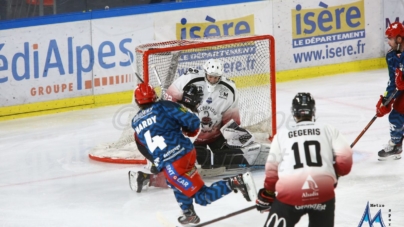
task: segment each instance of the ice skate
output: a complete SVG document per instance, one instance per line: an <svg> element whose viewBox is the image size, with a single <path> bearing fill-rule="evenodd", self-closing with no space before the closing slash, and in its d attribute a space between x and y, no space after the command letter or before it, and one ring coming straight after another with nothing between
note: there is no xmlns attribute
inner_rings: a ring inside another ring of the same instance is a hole
<svg viewBox="0 0 404 227"><path fill-rule="evenodd" d="M183 215L182 215L178 218L178 222L183 225L190 224L198 224L200 221L200 219L196 214L194 210L193 205L190 205L192 206L188 209L184 211L183 210Z"/></svg>
<svg viewBox="0 0 404 227"><path fill-rule="evenodd" d="M396 160L401 159L402 148L402 144L395 144L390 141L392 140L390 140L385 148L378 152L378 160L381 161L392 160Z"/></svg>
<svg viewBox="0 0 404 227"><path fill-rule="evenodd" d="M254 181L252 177L250 172L247 172L243 174L239 174L235 176L227 178L224 178L224 180L228 181L231 189L235 191L235 192L239 191L243 194L244 198L248 201L255 201L257 197L257 192Z"/></svg>
<svg viewBox="0 0 404 227"><path fill-rule="evenodd" d="M140 171L136 172L132 171L129 171L128 174L129 179L129 183L131 190L135 191L139 193L144 189L147 190L148 186L149 186L151 174L144 173Z"/></svg>

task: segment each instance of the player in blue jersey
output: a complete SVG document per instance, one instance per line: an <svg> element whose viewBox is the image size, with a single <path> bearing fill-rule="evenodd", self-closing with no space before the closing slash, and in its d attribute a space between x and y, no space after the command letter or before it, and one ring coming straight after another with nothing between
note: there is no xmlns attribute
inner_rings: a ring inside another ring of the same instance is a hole
<svg viewBox="0 0 404 227"><path fill-rule="evenodd" d="M228 79L224 75L224 71L223 62L218 59L208 59L203 66L203 70L193 69L191 68L172 83L164 94L164 99L183 104L197 114L201 122L201 129L199 134L192 138L197 152L197 162L202 168L200 174L204 176L216 176L223 173L230 168L233 171L245 171L245 167L250 166L264 166L269 148L258 143L254 143L254 137L250 132L238 126L241 124L238 102L239 93L234 82ZM150 186L166 188L168 187L162 174L150 174L140 171L132 174L138 183L133 187L135 191L140 192Z"/></svg>
<svg viewBox="0 0 404 227"><path fill-rule="evenodd" d="M389 25L385 32L386 38L388 39L388 43L391 48L386 55L386 60L388 67L389 79L386 90L383 96L381 96L376 106L376 116L381 117L389 113L390 133L390 139L386 147L378 152L379 160L393 160L401 158L402 148L404 117L404 107L403 92L396 92L396 68L403 68L399 66L401 54L404 49L404 27L400 22L396 22ZM385 106L383 105L388 98L394 94L395 94L394 98L390 103Z"/></svg>
<svg viewBox="0 0 404 227"><path fill-rule="evenodd" d="M193 201L198 204L205 206L221 198L234 190L239 190L248 202L256 197L255 185L251 177L250 173L236 175L214 183L209 187L205 185L195 165L196 159L196 151L191 140L187 137L193 137L197 135L199 131L200 120L197 115L189 111L183 106L177 103L158 99L153 87L144 83L140 83L135 90L135 101L141 110L133 117L132 124L134 131L135 140L139 150L146 158L154 164L154 173L163 172L167 180L168 185L174 190L174 195L184 214L177 219L182 224L195 224L200 222L199 218L196 214L193 205Z"/></svg>

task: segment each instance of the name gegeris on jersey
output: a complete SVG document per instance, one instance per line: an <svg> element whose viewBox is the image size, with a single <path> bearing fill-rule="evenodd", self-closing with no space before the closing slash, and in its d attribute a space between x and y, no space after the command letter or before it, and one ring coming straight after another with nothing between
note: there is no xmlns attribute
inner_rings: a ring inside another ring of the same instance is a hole
<svg viewBox="0 0 404 227"><path fill-rule="evenodd" d="M314 128L316 129L304 129L296 130L288 132L289 139L290 138L297 137L307 135L320 135L320 129L318 128Z"/></svg>

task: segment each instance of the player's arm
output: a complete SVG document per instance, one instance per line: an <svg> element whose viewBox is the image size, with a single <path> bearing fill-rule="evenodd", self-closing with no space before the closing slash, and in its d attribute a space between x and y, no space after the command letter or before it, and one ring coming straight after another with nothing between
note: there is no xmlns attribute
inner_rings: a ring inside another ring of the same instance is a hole
<svg viewBox="0 0 404 227"><path fill-rule="evenodd" d="M396 68L400 66L399 65L401 58L398 57L394 50L389 51L386 56L387 67L388 65L389 80L387 84L386 90L382 97L384 97L388 98L393 93L396 88L396 82L395 84L396 76Z"/></svg>
<svg viewBox="0 0 404 227"><path fill-rule="evenodd" d="M387 105L383 105L385 104L387 99L393 94L396 89L400 90L400 87L396 87L396 82L398 86L404 85L404 84L401 79L402 79L401 74L399 77L397 76L401 73L399 69L400 61L402 61L402 58L399 58L394 50L390 50L386 55L386 60L388 68L389 76L389 81L388 81L386 90L383 95L381 95L376 105L376 113L377 117L382 117L387 114L390 113L393 104L398 94L399 93L396 93L396 97L393 97L393 98Z"/></svg>
<svg viewBox="0 0 404 227"><path fill-rule="evenodd" d="M134 134L135 141L138 149L143 156L151 162L153 163L154 161L152 156L149 152L144 144L142 144L138 138L136 131Z"/></svg>
<svg viewBox="0 0 404 227"><path fill-rule="evenodd" d="M198 73L195 73L194 69L189 69L187 72L179 77L169 86L164 95L164 100L172 101L174 102L178 102L182 100L183 95L183 91L188 82L194 77L192 76ZM190 70L192 70L192 74L191 72Z"/></svg>
<svg viewBox="0 0 404 227"><path fill-rule="evenodd" d="M335 159L334 162L334 168L337 175L338 176L343 176L348 174L351 170L353 162L353 152L349 144L343 135L335 128L329 125L326 126L327 132L327 133L331 134L332 142L331 140Z"/></svg>
<svg viewBox="0 0 404 227"><path fill-rule="evenodd" d="M280 155L281 150L279 146L277 135L275 135L271 147L271 151L268 156L267 161L265 167L265 174L264 187L259 190L258 193L256 203L256 209L261 212L265 212L270 211L273 202L276 196L275 193L275 185L279 178L278 175L278 166L281 159Z"/></svg>
<svg viewBox="0 0 404 227"><path fill-rule="evenodd" d="M177 120L177 121L182 128L183 131L186 136L192 137L198 134L199 130L200 120L198 116L183 106L177 103L167 101L167 102L164 103L164 107L167 112L169 112L172 117Z"/></svg>
<svg viewBox="0 0 404 227"><path fill-rule="evenodd" d="M223 125L227 124L230 120L234 120L238 125L241 125L239 108L238 105L239 102L237 89L234 86L235 93L233 94L234 96L234 100L230 106L222 115L222 125Z"/></svg>
<svg viewBox="0 0 404 227"><path fill-rule="evenodd" d="M275 186L279 178L278 175L278 166L282 158L281 150L277 135L275 135L272 142L271 146L271 150L267 158L266 164L265 167L265 174L264 187L265 189L270 191L275 192Z"/></svg>
<svg viewBox="0 0 404 227"><path fill-rule="evenodd" d="M172 101L174 102L178 102L182 97L182 88L176 87L178 86L174 83L169 86L169 87L166 91L164 95L164 100Z"/></svg>

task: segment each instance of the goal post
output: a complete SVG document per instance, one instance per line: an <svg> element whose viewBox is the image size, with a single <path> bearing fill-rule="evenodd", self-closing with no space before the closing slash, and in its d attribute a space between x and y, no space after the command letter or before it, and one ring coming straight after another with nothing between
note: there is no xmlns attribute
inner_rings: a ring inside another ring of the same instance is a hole
<svg viewBox="0 0 404 227"><path fill-rule="evenodd" d="M136 68L143 81L155 87L158 95L163 98L165 90L171 85L173 81L184 73L190 68L195 68L199 70L203 70L202 66L208 59L215 58L222 60L224 68L224 77L234 81L238 91L241 126L252 132L258 142L268 142L276 134L276 87L275 64L275 41L272 35L253 35L255 36L205 38L194 40L177 40L144 44L136 47ZM95 160L119 163L137 163L145 158L137 151L133 136L133 130L130 126L131 122L128 119L128 127L123 130L120 140L110 144L100 145L90 151L90 158ZM112 156L122 150L133 150L130 155L126 154L121 157ZM138 108L134 107L134 111L130 118L137 113ZM100 154L96 154L94 150L98 150Z"/></svg>

